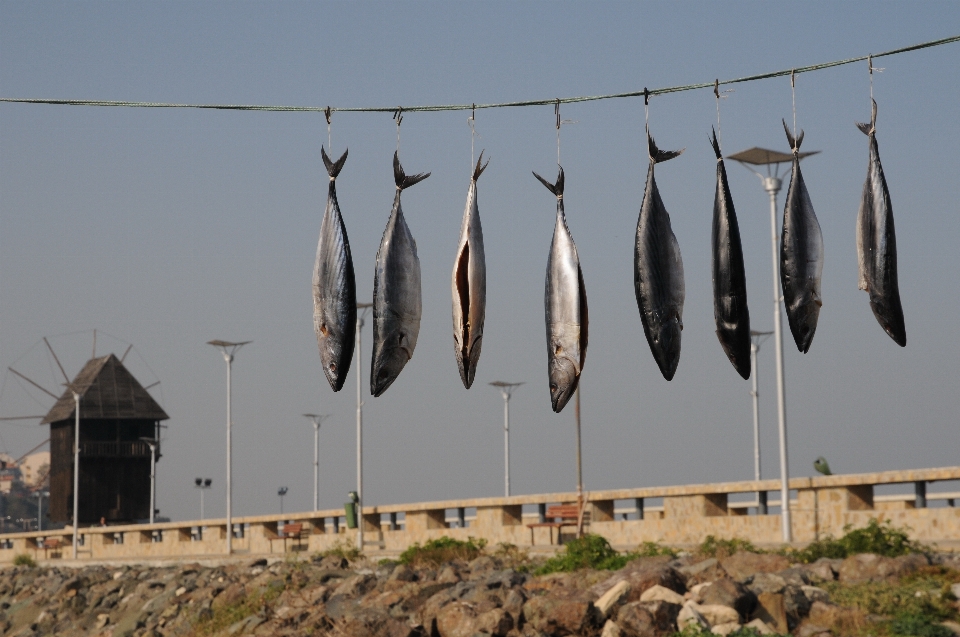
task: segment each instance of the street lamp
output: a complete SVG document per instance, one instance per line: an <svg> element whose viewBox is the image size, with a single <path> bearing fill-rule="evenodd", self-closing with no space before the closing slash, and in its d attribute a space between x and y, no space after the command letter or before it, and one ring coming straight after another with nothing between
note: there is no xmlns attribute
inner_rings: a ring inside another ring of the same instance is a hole
<svg viewBox="0 0 960 637"><path fill-rule="evenodd" d="M221 340L213 340L206 343L219 349L222 354L227 365L227 424L226 485L227 497L226 512L227 542L226 551L228 555L232 553L232 540L233 536L232 519L232 484L231 480L232 474L231 452L232 446L232 416L231 412L232 404L232 379L231 374L234 355L241 347L253 341L237 342L229 342Z"/></svg>
<svg viewBox="0 0 960 637"><path fill-rule="evenodd" d="M195 488L200 489L200 521L204 521L204 491L211 488L212 484L212 478L203 478L197 477L195 480Z"/></svg>
<svg viewBox="0 0 960 637"><path fill-rule="evenodd" d="M280 498L280 514L283 515L283 500L284 496L288 493L288 489L285 485L279 488L277 493Z"/></svg>
<svg viewBox="0 0 960 637"><path fill-rule="evenodd" d="M43 498L49 496L49 492L45 492L39 489L36 494L38 501L37 519L38 521L38 531L42 531L42 502Z"/></svg>
<svg viewBox="0 0 960 637"><path fill-rule="evenodd" d="M151 464L150 475L151 485L149 522L151 525L155 523L155 514L156 510L155 506L156 494L156 453L159 441L155 439L144 437L139 439L150 447L151 455Z"/></svg>
<svg viewBox="0 0 960 637"><path fill-rule="evenodd" d="M755 474L755 481L759 482L761 478L761 467L759 433L759 403L757 354L761 345L773 332L763 332L751 330L751 367L753 414ZM766 515L768 511L767 506L767 491L758 491L758 514Z"/></svg>
<svg viewBox="0 0 960 637"><path fill-rule="evenodd" d="M790 542L792 537L789 496L789 477L786 430L785 384L784 375L782 330L780 305L782 301L777 243L776 201L782 182L779 176L780 164L791 163L795 156L801 159L819 152L815 151L792 154L755 147L727 157L740 163L759 177L770 200L772 260L774 299L774 327L777 369L778 411L781 481L781 517L783 542ZM766 166L766 177L749 166Z"/></svg>
<svg viewBox="0 0 960 637"><path fill-rule="evenodd" d="M510 497L510 467L509 444L509 402L514 389L525 383L522 382L510 383L502 381L495 381L488 384L496 387L500 390L504 400L504 430L505 478L505 497Z"/></svg>
<svg viewBox="0 0 960 637"><path fill-rule="evenodd" d="M362 410L362 393L361 334L367 312L374 305L370 303L357 303L356 354L357 384L357 494L358 498L357 503L358 529L357 544L358 550L362 551L364 546L363 531L362 506Z"/></svg>
<svg viewBox="0 0 960 637"><path fill-rule="evenodd" d="M315 414L303 414L303 416L311 420L315 431L314 442L314 511L319 511L319 430L322 422L330 416L330 414L319 415Z"/></svg>

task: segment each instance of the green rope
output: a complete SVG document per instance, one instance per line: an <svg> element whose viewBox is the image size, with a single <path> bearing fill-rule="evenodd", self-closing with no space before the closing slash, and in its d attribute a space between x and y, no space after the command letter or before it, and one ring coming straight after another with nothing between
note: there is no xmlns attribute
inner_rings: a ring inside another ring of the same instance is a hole
<svg viewBox="0 0 960 637"><path fill-rule="evenodd" d="M84 106L106 106L152 108L190 108L247 111L302 112L379 112L384 113L458 111L478 109L565 104L650 95L659 95L706 88L714 88L716 81L639 91L600 95L482 104L428 105L404 107L335 107L197 104L95 100L23 98L0 98L0 102ZM815 71L867 60L872 56L858 57L721 81L719 85L735 84ZM960 41L960 35L909 46L871 55L876 58L904 53Z"/></svg>

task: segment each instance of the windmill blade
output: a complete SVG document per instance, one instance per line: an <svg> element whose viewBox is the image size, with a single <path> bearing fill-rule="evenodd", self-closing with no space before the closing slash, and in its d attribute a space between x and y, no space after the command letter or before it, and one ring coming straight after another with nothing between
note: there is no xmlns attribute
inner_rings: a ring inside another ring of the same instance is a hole
<svg viewBox="0 0 960 637"><path fill-rule="evenodd" d="M59 400L59 396L54 394L37 383L19 372L11 367L8 367L8 370L23 379L50 396L56 400Z"/></svg>
<svg viewBox="0 0 960 637"><path fill-rule="evenodd" d="M43 340L58 366L66 382L71 382L65 371L60 361L49 342L47 337L43 337L42 341Z"/></svg>
<svg viewBox="0 0 960 637"><path fill-rule="evenodd" d="M6 417L0 417L0 421L7 421L26 420L37 419L41 419L44 417L41 415L34 415L32 416L28 416Z"/></svg>

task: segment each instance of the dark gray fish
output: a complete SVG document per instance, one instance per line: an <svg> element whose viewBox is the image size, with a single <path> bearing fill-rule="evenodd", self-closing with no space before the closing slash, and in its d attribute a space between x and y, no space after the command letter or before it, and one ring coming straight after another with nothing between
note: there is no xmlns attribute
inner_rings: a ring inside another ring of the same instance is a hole
<svg viewBox="0 0 960 637"><path fill-rule="evenodd" d="M419 333L422 308L420 265L415 241L405 221L401 207L401 194L403 190L429 177L430 173L406 176L395 153L393 161L396 189L393 208L382 238L376 261L373 304L373 346L371 370L371 393L377 397L383 394L395 380L413 354Z"/></svg>
<svg viewBox="0 0 960 637"><path fill-rule="evenodd" d="M321 147L321 155L329 176L328 197L325 213L322 221L313 276L314 324L324 373L333 391L337 392L342 388L348 373L353 355L356 326L356 286L350 246L338 204L335 181L347 158L347 150L337 162L332 162Z"/></svg>
<svg viewBox="0 0 960 637"><path fill-rule="evenodd" d="M892 206L880 159L875 133L877 106L873 100L870 124L857 123L857 127L869 137L869 163L857 220L857 249L859 264L859 288L868 292L871 308L879 324L894 341L902 347L906 345L905 326L898 285L896 239Z"/></svg>
<svg viewBox="0 0 960 637"><path fill-rule="evenodd" d="M738 223L717 136L714 130L711 142L717 158L717 187L714 204L712 228L712 271L716 333L725 354L742 378L749 379L751 372L751 341L744 262Z"/></svg>
<svg viewBox="0 0 960 637"><path fill-rule="evenodd" d="M684 272L679 246L672 229L669 215L661 199L655 179L654 168L656 164L679 156L684 151L661 151L647 132L649 161L647 180L636 232L634 272L636 298L647 342L664 378L669 381L674 377L680 357L683 306L685 298Z"/></svg>
<svg viewBox="0 0 960 637"><path fill-rule="evenodd" d="M576 247L566 223L563 201L564 174L561 166L556 184L552 184L534 172L534 176L557 197L557 213L554 233L548 259L545 284L545 317L548 353L548 372L552 409L559 414L576 391L583 367L588 343L588 315L587 300L582 272Z"/></svg>
<svg viewBox="0 0 960 637"><path fill-rule="evenodd" d="M463 217L456 259L452 276L453 310L453 328L456 360L461 379L465 387L469 390L474 380L481 349L485 314L486 292L486 276L483 237L477 201L477 181L487 164L481 165L483 157L482 152L472 175Z"/></svg>
<svg viewBox="0 0 960 637"><path fill-rule="evenodd" d="M808 351L814 336L822 303L821 294L821 280L824 256L822 233L801 173L799 151L804 135L802 130L797 138L793 138L784 120L783 126L794 155L791 179L785 204L782 231L780 257L780 274L785 306L789 325L799 351L804 353Z"/></svg>

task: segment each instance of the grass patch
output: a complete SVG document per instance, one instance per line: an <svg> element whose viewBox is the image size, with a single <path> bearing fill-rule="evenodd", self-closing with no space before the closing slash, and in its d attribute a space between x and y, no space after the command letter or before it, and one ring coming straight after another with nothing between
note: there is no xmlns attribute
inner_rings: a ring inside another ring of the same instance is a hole
<svg viewBox="0 0 960 637"><path fill-rule="evenodd" d="M894 635L899 635L915 637L953 637L954 634L952 630L933 621L929 617L920 615L910 614L903 614L892 621L890 625L890 632Z"/></svg>
<svg viewBox="0 0 960 637"><path fill-rule="evenodd" d="M853 607L870 614L896 617L895 623L902 619L901 626L912 626L910 617L921 617L937 621L957 618L957 610L952 606L953 596L950 592L950 585L960 579L960 573L941 567L928 567L902 579L899 583L876 582L853 585L843 585L838 582L832 582L822 585L828 590L832 602L842 606ZM891 624L890 629L893 634L911 635L925 637L924 633L900 632Z"/></svg>
<svg viewBox="0 0 960 637"><path fill-rule="evenodd" d="M754 545L748 540L740 538L723 539L717 538L712 535L708 535L702 543L698 546L697 553L702 557L722 559L739 552L766 553Z"/></svg>
<svg viewBox="0 0 960 637"><path fill-rule="evenodd" d="M503 562L505 567L514 569L520 572L529 572L531 561L528 551L520 548L511 543L501 542L492 553L493 556L499 558Z"/></svg>
<svg viewBox="0 0 960 637"><path fill-rule="evenodd" d="M633 558L652 557L667 556L673 558L677 558L678 551L670 547L662 545L656 542L645 541L634 552L628 553L628 557Z"/></svg>
<svg viewBox="0 0 960 637"><path fill-rule="evenodd" d="M415 543L406 549L399 557L398 561L402 564L414 566L425 566L438 567L446 562L456 559L471 561L479 557L486 545L486 540L470 537L465 541L444 536L436 539L429 540L422 545Z"/></svg>
<svg viewBox="0 0 960 637"><path fill-rule="evenodd" d="M689 624L681 631L673 632L669 637L714 637L715 634L708 629L703 628L698 624ZM729 633L728 637L760 637L760 633L755 629L750 627L742 626L735 631ZM782 636L775 634L771 637L790 637L788 636Z"/></svg>
<svg viewBox="0 0 960 637"><path fill-rule="evenodd" d="M593 534L585 534L583 537L568 541L563 552L546 561L534 574L541 575L557 572L570 572L582 569L589 568L600 570L618 570L624 567L630 558L617 552L606 539L599 535Z"/></svg>
<svg viewBox="0 0 960 637"><path fill-rule="evenodd" d="M912 553L928 553L929 548L910 539L906 528L893 527L889 520L882 523L872 517L867 526L859 529L852 529L850 525L844 527L844 535L838 539L830 537L812 543L802 550L785 552L787 556L804 563L811 563L821 558L844 559L852 555L864 553L872 553L888 557L896 557Z"/></svg>
<svg viewBox="0 0 960 637"><path fill-rule="evenodd" d="M355 561L363 557L362 553L357 547L355 542L344 539L340 539L331 547L319 553L320 557L334 556L346 559L349 561Z"/></svg>
<svg viewBox="0 0 960 637"><path fill-rule="evenodd" d="M25 566L31 568L37 567L37 564L33 557L25 553L17 554L13 560L13 566Z"/></svg>
<svg viewBox="0 0 960 637"><path fill-rule="evenodd" d="M211 610L211 614L201 616L194 624L194 635L199 637L213 635L222 631L239 621L262 612L282 593L284 586L281 581L274 580L264 590L256 594L252 594L234 604L222 606Z"/></svg>

